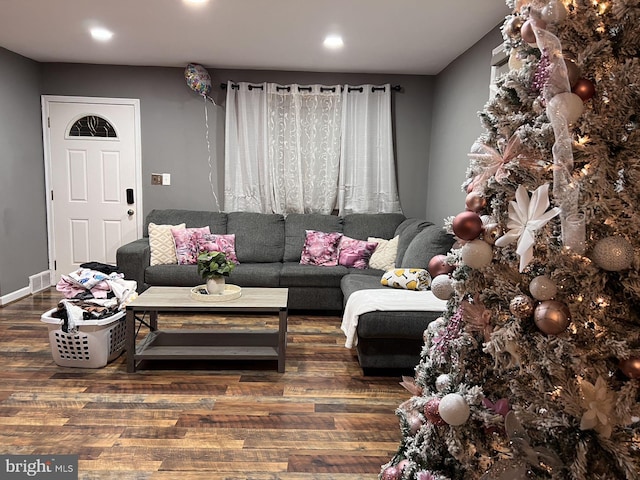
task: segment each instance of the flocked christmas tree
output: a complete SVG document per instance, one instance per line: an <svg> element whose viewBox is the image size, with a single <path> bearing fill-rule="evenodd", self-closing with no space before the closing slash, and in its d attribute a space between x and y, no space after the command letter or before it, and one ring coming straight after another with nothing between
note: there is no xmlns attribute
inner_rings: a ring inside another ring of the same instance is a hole
<svg viewBox="0 0 640 480"><path fill-rule="evenodd" d="M640 479L640 281L638 253L640 238L640 0L506 0L512 11L502 28L511 71L498 79L498 92L479 115L486 131L471 148L468 174L463 186L468 195L462 212L445 223L461 241L446 257L445 265L437 257L431 264L433 294L448 301L446 314L429 326L415 378L402 382L413 395L397 409L403 438L397 453L381 471L382 479Z"/></svg>

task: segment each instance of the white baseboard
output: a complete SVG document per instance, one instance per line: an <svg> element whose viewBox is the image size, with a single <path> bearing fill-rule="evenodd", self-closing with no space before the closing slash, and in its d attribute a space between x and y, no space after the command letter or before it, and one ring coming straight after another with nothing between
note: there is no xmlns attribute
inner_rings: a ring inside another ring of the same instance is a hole
<svg viewBox="0 0 640 480"><path fill-rule="evenodd" d="M28 286L0 297L0 306L16 301L20 299L28 296L31 294L31 290L29 286Z"/></svg>

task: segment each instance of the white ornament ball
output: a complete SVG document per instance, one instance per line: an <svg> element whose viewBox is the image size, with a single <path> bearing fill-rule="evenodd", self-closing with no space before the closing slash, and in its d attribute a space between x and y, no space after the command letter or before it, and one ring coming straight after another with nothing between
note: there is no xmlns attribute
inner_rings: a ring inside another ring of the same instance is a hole
<svg viewBox="0 0 640 480"><path fill-rule="evenodd" d="M467 421L470 415L470 408L465 399L461 395L454 393L445 395L440 401L439 406L439 413L441 418L450 425L457 426L461 425Z"/></svg>
<svg viewBox="0 0 640 480"><path fill-rule="evenodd" d="M545 275L541 275L536 277L530 282L529 289L532 296L537 300L542 301L549 300L554 298L557 292L557 287L551 278Z"/></svg>
<svg viewBox="0 0 640 480"><path fill-rule="evenodd" d="M633 247L624 237L618 236L606 237L598 241L594 247L591 257L594 262L601 268L607 271L622 271L630 268L634 258L634 252Z"/></svg>
<svg viewBox="0 0 640 480"><path fill-rule="evenodd" d="M448 274L441 274L432 279L431 284L431 290L435 297L441 300L447 300L452 297L454 292L453 281Z"/></svg>
<svg viewBox="0 0 640 480"><path fill-rule="evenodd" d="M493 256L493 251L492 246L483 240L479 239L471 241L464 245L461 250L461 258L463 263L474 269L480 269L486 267L491 263Z"/></svg>
<svg viewBox="0 0 640 480"><path fill-rule="evenodd" d="M563 22L566 18L568 13L566 8L562 1L558 0L550 0L548 4L542 9L541 13L541 17L546 23L551 24L557 24Z"/></svg>
<svg viewBox="0 0 640 480"><path fill-rule="evenodd" d="M570 92L564 92L554 96L547 104L547 114L549 117L562 116L569 125L575 123L581 116L584 110L584 101L577 95Z"/></svg>
<svg viewBox="0 0 640 480"><path fill-rule="evenodd" d="M443 392L447 390L448 390L451 385L452 382L451 377L449 374L441 374L436 378L435 385L437 391L439 392Z"/></svg>

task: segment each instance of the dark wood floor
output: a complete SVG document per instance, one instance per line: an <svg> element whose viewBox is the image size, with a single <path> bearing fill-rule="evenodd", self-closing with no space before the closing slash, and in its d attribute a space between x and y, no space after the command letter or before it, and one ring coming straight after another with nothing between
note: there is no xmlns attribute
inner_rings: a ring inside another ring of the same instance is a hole
<svg viewBox="0 0 640 480"><path fill-rule="evenodd" d="M46 324L39 320L42 313L55 305L60 298L54 288L0 308L0 454L78 454L80 479L156 480L229 479L376 479L381 464L388 462L400 442L400 431L394 410L409 394L399 385L400 377L364 377L353 352L344 348L339 317L290 315L286 373L278 375L275 364L207 364L151 365L133 374L127 374L123 356L101 369L62 368L53 363ZM201 315L182 321L175 315L159 319L173 328L205 326L208 320ZM244 323L236 318L219 319L230 328ZM275 320L262 316L249 323L262 326Z"/></svg>

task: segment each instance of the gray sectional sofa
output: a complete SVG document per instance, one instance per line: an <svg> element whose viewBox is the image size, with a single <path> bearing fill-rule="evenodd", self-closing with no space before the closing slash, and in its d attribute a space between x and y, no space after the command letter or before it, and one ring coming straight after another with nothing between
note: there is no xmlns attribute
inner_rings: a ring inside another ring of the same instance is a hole
<svg viewBox="0 0 640 480"><path fill-rule="evenodd" d="M235 245L238 264L228 279L229 283L247 287L287 287L289 291L289 309L294 311L341 312L350 294L360 289L387 288L379 284L383 271L372 269L361 270L339 266L334 267L301 265L300 261L306 230L336 231L352 238L365 240L369 237L390 239L399 234L396 267L426 268L430 259L435 255L448 252L454 242L454 238L428 221L408 218L401 214L353 214L342 217L318 214L291 214L287 215L235 212L228 213L169 209L152 211L146 216L143 238L122 246L117 251L117 265L126 278L137 282L139 293L151 286L193 286L203 283L194 265L150 265L150 249L148 235L148 223L163 225L185 223L187 228L209 226L212 234L235 234ZM429 312L385 312L369 312L360 316L358 324L358 357L363 370L391 369L395 370L412 369L418 364L424 329L439 315Z"/></svg>

